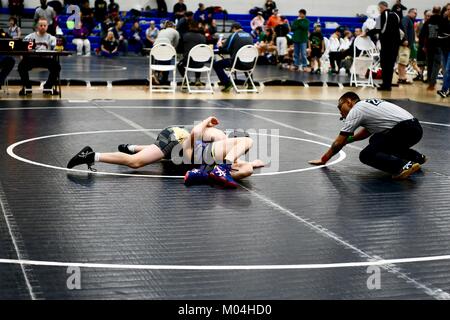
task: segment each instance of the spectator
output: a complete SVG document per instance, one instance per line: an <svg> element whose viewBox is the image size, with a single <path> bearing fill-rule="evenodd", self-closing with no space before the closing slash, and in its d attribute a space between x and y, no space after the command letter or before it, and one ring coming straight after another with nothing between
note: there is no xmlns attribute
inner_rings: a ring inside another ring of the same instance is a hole
<svg viewBox="0 0 450 320"><path fill-rule="evenodd" d="M159 31L156 27L155 25L155 21L151 20L153 21L150 21L150 27L146 30L146 34L145 47L148 48L152 48L156 39L158 36Z"/></svg>
<svg viewBox="0 0 450 320"><path fill-rule="evenodd" d="M209 12L205 5L202 2L201 4L200 2L199 7L195 13L194 18L195 22L196 21L204 24L209 22L207 21L210 21L209 16Z"/></svg>
<svg viewBox="0 0 450 320"><path fill-rule="evenodd" d="M107 8L108 10L108 14L114 19L118 17L119 15L120 8L119 4L115 3L115 0L110 0L110 3Z"/></svg>
<svg viewBox="0 0 450 320"><path fill-rule="evenodd" d="M217 44L221 52L225 52L230 54L230 58L221 60L214 62L214 69L216 73L219 78L221 83L224 87L223 92L229 92L232 87L232 83L227 75L224 70L227 68L231 68L234 62L236 55L240 48L246 45L253 45L253 40L252 36L248 33L242 30L242 26L238 23L234 23L231 28L232 35L227 39L225 43L219 42ZM253 65L251 62L250 64L238 62L237 65L238 68L243 70L250 69Z"/></svg>
<svg viewBox="0 0 450 320"><path fill-rule="evenodd" d="M284 58L287 53L288 45L287 36L290 31L289 22L285 17L281 17L281 21L279 25L276 26L274 30L276 35L276 41L278 57L278 62L281 66L284 62Z"/></svg>
<svg viewBox="0 0 450 320"><path fill-rule="evenodd" d="M341 37L340 28L337 28L334 33L330 36L330 51L329 55L331 68L331 72L336 74L339 73L340 66L342 59L341 45L340 38Z"/></svg>
<svg viewBox="0 0 450 320"><path fill-rule="evenodd" d="M106 1L104 0L95 0L94 9L94 14L96 21L102 23L105 21L107 14L108 11L107 6L108 8Z"/></svg>
<svg viewBox="0 0 450 320"><path fill-rule="evenodd" d="M129 34L128 42L129 44L134 46L134 50L137 55L139 53L143 54L143 50L144 42L142 41L141 34L142 30L140 26L138 21L135 21L130 31L130 36Z"/></svg>
<svg viewBox="0 0 450 320"><path fill-rule="evenodd" d="M48 57L38 57L24 56L22 60L19 64L18 69L23 87L19 93L20 96L25 96L27 93L25 89L31 89L32 87L29 78L29 71L35 68L45 68L50 71L47 82L44 85L44 94L55 94L58 92L53 91L53 87L56 83L61 67L59 63L55 59ZM48 21L44 18L40 17L38 21L37 26L37 32L27 35L24 39L24 41L34 41L36 51L51 50L56 46L56 38L53 36L47 33L48 27Z"/></svg>
<svg viewBox="0 0 450 320"><path fill-rule="evenodd" d="M410 64L413 69L418 73L419 78L421 78L421 74L422 70L418 67L417 62L417 50L416 39L415 26L415 22L417 15L417 9L413 8L408 10L408 14L402 20L402 29L405 33L406 40L408 41L408 45L410 50Z"/></svg>
<svg viewBox="0 0 450 320"><path fill-rule="evenodd" d="M382 71L383 84L377 89L380 91L392 91L392 81L395 63L398 53L400 42L400 23L401 21L397 15L389 10L387 2L381 1L378 6L381 14L377 21L377 25L375 29L369 31L366 35L373 36L378 33L381 45L380 60Z"/></svg>
<svg viewBox="0 0 450 320"><path fill-rule="evenodd" d="M310 21L306 17L306 10L302 9L299 12L299 18L292 23L291 28L294 34L292 39L294 43L294 68L302 70L308 66L307 56L308 36Z"/></svg>
<svg viewBox="0 0 450 320"><path fill-rule="evenodd" d="M189 22L193 20L194 19L194 15L192 11L187 11L184 16L180 19L179 19L177 24L177 28L176 28L179 33L182 38L183 36L183 35L189 31Z"/></svg>
<svg viewBox="0 0 450 320"><path fill-rule="evenodd" d="M413 80L419 81L423 81L424 77L423 76L425 67L427 63L426 64L425 42L425 36L423 32L422 32L425 22L429 20L431 18L432 14L431 10L426 10L424 13L424 19L416 25L416 35L419 40L418 45L417 60L417 64L419 69L419 73L418 76Z"/></svg>
<svg viewBox="0 0 450 320"><path fill-rule="evenodd" d="M398 80L398 84L408 84L407 77L407 73L406 69L409 63L410 56L411 52L409 45L408 40L405 38L401 45L399 49L398 58L398 74L399 78Z"/></svg>
<svg viewBox="0 0 450 320"><path fill-rule="evenodd" d="M119 43L119 50L123 51L125 57L128 53L128 41L124 31L123 32L123 28L124 22L121 20L117 20L115 26L112 31L113 31L115 39L117 39Z"/></svg>
<svg viewBox="0 0 450 320"><path fill-rule="evenodd" d="M215 35L217 31L217 27L216 22L215 20L212 20L210 24L206 23L202 24L200 24L204 34L207 42L206 43L211 45L215 45L217 42L216 36Z"/></svg>
<svg viewBox="0 0 450 320"><path fill-rule="evenodd" d="M187 10L187 8L185 4L184 5L184 0L178 0L178 1L174 6L173 10L174 14L174 18L176 22L176 23L182 18L183 18Z"/></svg>
<svg viewBox="0 0 450 320"><path fill-rule="evenodd" d="M84 27L88 30L88 34L90 35L95 27L94 15L94 11L90 6L90 4L88 0L84 0L81 7L81 23L82 21Z"/></svg>
<svg viewBox="0 0 450 320"><path fill-rule="evenodd" d="M86 56L90 56L91 54L91 44L88 38L89 34L89 30L84 26L82 22L80 22L78 28L73 29L73 34L74 38L72 42L77 48L77 55L82 57L83 53L83 48Z"/></svg>
<svg viewBox="0 0 450 320"><path fill-rule="evenodd" d="M171 44L176 49L178 45L180 40L180 36L178 32L175 28L175 24L171 21L166 21L164 29L159 31L158 36L155 42L156 43L162 42Z"/></svg>
<svg viewBox="0 0 450 320"><path fill-rule="evenodd" d="M321 31L321 25L317 23L314 27L314 32L311 33L309 37L309 44L311 60L311 74L320 74L320 59L325 51L325 44L323 35Z"/></svg>
<svg viewBox="0 0 450 320"><path fill-rule="evenodd" d="M260 37L260 42L256 44L259 51L260 56L265 56L266 59L269 64L276 64L276 60L275 57L277 56L277 52L275 32L271 29L266 29L266 31L261 34Z"/></svg>
<svg viewBox="0 0 450 320"><path fill-rule="evenodd" d="M17 18L15 17L10 17L9 19L9 23L8 34L11 38L16 39L17 39L21 38L22 34L21 29L17 24Z"/></svg>
<svg viewBox="0 0 450 320"><path fill-rule="evenodd" d="M396 13L400 19L401 21L403 18L403 11L408 9L406 7L402 5L401 0L396 0L396 4L392 7L392 12Z"/></svg>
<svg viewBox="0 0 450 320"><path fill-rule="evenodd" d="M274 11L277 7L275 2L271 0L266 0L266 2L264 6L265 12L264 11L265 17L265 19L267 19L272 16Z"/></svg>
<svg viewBox="0 0 450 320"><path fill-rule="evenodd" d="M450 3L445 6L446 11L444 12L442 22L440 28L440 35L442 39L441 42L441 47L443 55L443 61L444 79L442 88L438 92L439 95L444 98L450 96Z"/></svg>
<svg viewBox="0 0 450 320"><path fill-rule="evenodd" d="M19 25L21 25L21 19L23 15L24 7L24 0L9 0L8 3L8 5L10 12L11 15L17 17L19 21Z"/></svg>
<svg viewBox="0 0 450 320"><path fill-rule="evenodd" d="M349 49L352 43L353 34L352 33L350 30L345 30L344 33L344 37L340 38L340 52L345 51Z"/></svg>
<svg viewBox="0 0 450 320"><path fill-rule="evenodd" d="M155 44L160 43L168 43L172 45L175 49L177 48L180 40L180 36L178 32L175 28L174 22L170 21L166 21L165 25L165 29L161 30L158 35L157 40L156 38ZM162 76L159 82L162 85L168 85L169 83L168 79L169 77L169 73L168 71L164 71L163 73L162 71ZM171 63L169 62L163 62L161 64L167 63L165 64Z"/></svg>
<svg viewBox="0 0 450 320"><path fill-rule="evenodd" d="M167 16L168 12L167 5L165 1L166 0L157 0L158 16L160 18L168 17Z"/></svg>
<svg viewBox="0 0 450 320"><path fill-rule="evenodd" d="M199 27L199 23L192 19L189 23L189 29L187 33L183 37L183 48L184 50L183 55L183 59L179 62L178 67L180 74L184 77L186 71L185 70L187 63L188 55L192 48L199 44L206 44L206 39ZM204 85L200 82L201 73L195 73L195 85L198 86ZM191 61L189 66L196 68L200 68L205 65L202 63L194 63Z"/></svg>
<svg viewBox="0 0 450 320"><path fill-rule="evenodd" d="M434 91L437 80L437 78L441 65L441 59L442 55L440 46L439 33L439 27L442 23L442 18L440 14L441 9L439 6L435 6L432 11L432 15L428 21L424 25L422 30L424 33L425 39L425 47L427 58L428 86L427 90Z"/></svg>
<svg viewBox="0 0 450 320"><path fill-rule="evenodd" d="M262 12L258 12L257 14L252 20L250 24L251 25L252 33L253 37L256 37L256 29L259 27L264 27L265 21L265 20L263 17L263 16Z"/></svg>
<svg viewBox="0 0 450 320"><path fill-rule="evenodd" d="M48 22L48 26L46 30L46 32L50 33L51 35L55 35L56 30L54 26L54 22L56 15L56 14L53 8L47 5L47 0L40 0L41 6L36 9L34 16L35 21L37 22L42 18L46 19Z"/></svg>
<svg viewBox="0 0 450 320"><path fill-rule="evenodd" d="M267 28L271 28L273 29L278 25L281 23L281 16L279 13L278 9L274 9L273 13L268 20L266 26Z"/></svg>
<svg viewBox="0 0 450 320"><path fill-rule="evenodd" d="M101 45L101 56L109 58L113 57L118 56L119 43L114 36L114 35L113 31L109 31L106 37L102 40Z"/></svg>

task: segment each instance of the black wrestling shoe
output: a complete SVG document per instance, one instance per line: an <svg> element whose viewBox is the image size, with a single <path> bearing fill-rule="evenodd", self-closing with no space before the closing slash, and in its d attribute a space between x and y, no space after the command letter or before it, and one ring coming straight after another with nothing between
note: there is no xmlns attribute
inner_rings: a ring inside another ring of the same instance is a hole
<svg viewBox="0 0 450 320"><path fill-rule="evenodd" d="M409 161L401 170L397 175L393 175L392 178L395 180L402 180L406 179L411 175L421 169L421 168L420 164Z"/></svg>
<svg viewBox="0 0 450 320"><path fill-rule="evenodd" d="M130 151L128 148L129 145L130 147L130 144L122 144L118 146L118 151L124 153L131 155L135 154L135 153Z"/></svg>
<svg viewBox="0 0 450 320"><path fill-rule="evenodd" d="M88 168L93 171L92 166L94 165L95 159L95 153L94 153L92 148L88 146L86 146L70 160L67 166L67 168L71 169L76 166L84 164L87 164Z"/></svg>
<svg viewBox="0 0 450 320"><path fill-rule="evenodd" d="M425 164L428 160L428 159L425 155L421 155L420 159L416 162L419 163L421 165Z"/></svg>

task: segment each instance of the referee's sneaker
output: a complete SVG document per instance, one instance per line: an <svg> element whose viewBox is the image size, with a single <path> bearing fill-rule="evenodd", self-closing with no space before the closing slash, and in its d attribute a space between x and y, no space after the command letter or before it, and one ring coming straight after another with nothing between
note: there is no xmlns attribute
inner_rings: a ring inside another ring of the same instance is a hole
<svg viewBox="0 0 450 320"><path fill-rule="evenodd" d="M369 145L360 153L360 160L365 164L388 173L395 179L405 179L420 169L427 160L426 156L410 148L420 141L423 135L423 130L418 120L405 110L394 104L383 100L375 99L360 100L359 96L352 92L348 92L339 99L338 108L344 121L344 125L339 135L328 151L318 160L308 162L314 165L324 165L347 144L356 141L360 141L370 137ZM360 127L362 128L357 132L355 131Z"/></svg>

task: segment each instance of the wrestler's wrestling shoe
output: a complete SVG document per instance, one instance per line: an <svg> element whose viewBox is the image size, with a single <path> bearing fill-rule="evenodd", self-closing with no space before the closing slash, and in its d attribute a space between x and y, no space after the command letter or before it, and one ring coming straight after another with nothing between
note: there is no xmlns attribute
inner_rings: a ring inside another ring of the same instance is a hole
<svg viewBox="0 0 450 320"><path fill-rule="evenodd" d="M416 162L419 163L421 165L425 164L428 160L428 158L424 155L423 154L419 157L421 158Z"/></svg>
<svg viewBox="0 0 450 320"><path fill-rule="evenodd" d="M94 164L95 160L95 153L94 153L92 148L88 146L86 146L70 160L67 166L67 168L71 169L76 166L84 164L86 164L90 170L95 171L91 168Z"/></svg>
<svg viewBox="0 0 450 320"><path fill-rule="evenodd" d="M226 188L231 188L235 189L239 186L237 182L233 179L230 172L231 170L231 165L229 164L222 164L220 165L216 165L213 170L209 173L209 178L219 184L224 186Z"/></svg>
<svg viewBox="0 0 450 320"><path fill-rule="evenodd" d="M186 173L184 179L184 184L187 186L197 185L206 184L208 183L209 179L208 173L204 170L200 169L193 169L187 172Z"/></svg>
<svg viewBox="0 0 450 320"><path fill-rule="evenodd" d="M124 153L131 155L135 154L135 153L129 150L128 146L130 146L130 144L122 144L118 146L118 151Z"/></svg>
<svg viewBox="0 0 450 320"><path fill-rule="evenodd" d="M419 163L415 163L411 161L410 161L402 168L400 173L396 175L394 175L391 177L395 180L402 180L406 179L411 175L421 169L421 167Z"/></svg>

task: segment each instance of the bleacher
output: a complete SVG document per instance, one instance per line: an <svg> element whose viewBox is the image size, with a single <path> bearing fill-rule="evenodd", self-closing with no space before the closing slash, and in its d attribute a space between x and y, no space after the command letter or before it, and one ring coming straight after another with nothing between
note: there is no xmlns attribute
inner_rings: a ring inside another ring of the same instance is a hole
<svg viewBox="0 0 450 320"><path fill-rule="evenodd" d="M361 27L364 21L361 17L343 17L307 16L310 21L310 31L313 31L313 27L316 22L320 21L322 28L322 32L325 37L329 37L335 30L335 27L329 28L326 27L335 24L353 30L356 28ZM251 14L228 14L226 23L222 22L225 17L222 13L213 15L217 22L218 32L223 34L227 37L230 25L234 22L239 22L243 28L247 33L251 31L250 23L253 17ZM158 18L156 10L151 11L143 12L138 19L142 30L140 38L145 39L145 33L151 20L154 20L157 26L164 20L172 19L171 13L165 18ZM67 20L69 15L63 14L58 16L58 25L62 30L66 39L66 50L75 51L76 49L72 42L73 38L72 31L67 28ZM134 19L130 12L121 12L120 15L125 22L123 30L128 35L134 22ZM99 48L101 43L100 30L97 33L94 29L94 34L89 37L92 50ZM34 9L25 9L24 17L32 18L34 13ZM9 8L0 8L0 14L9 14ZM285 16L291 22L298 18L296 16ZM133 52L134 48L130 45L129 50ZM28 33L28 28L24 30L24 34ZM222 28L225 24L225 29Z"/></svg>

